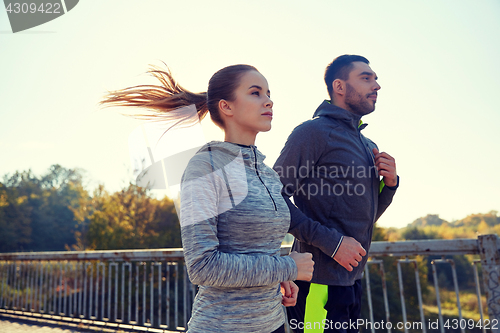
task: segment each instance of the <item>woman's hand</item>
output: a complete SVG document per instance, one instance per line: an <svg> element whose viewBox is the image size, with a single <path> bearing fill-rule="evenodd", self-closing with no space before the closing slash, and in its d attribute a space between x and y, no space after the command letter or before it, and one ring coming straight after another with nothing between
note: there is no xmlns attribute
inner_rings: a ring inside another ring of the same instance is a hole
<svg viewBox="0 0 500 333"><path fill-rule="evenodd" d="M297 297L299 288L298 287L294 282L290 281L284 281L286 282L281 282L280 287L281 285L282 300L282 304L286 307L295 306L297 301Z"/></svg>
<svg viewBox="0 0 500 333"><path fill-rule="evenodd" d="M312 259L312 253L299 253L294 251L290 253L290 257L294 260L297 266L298 271L296 280L310 281L312 279L314 262Z"/></svg>

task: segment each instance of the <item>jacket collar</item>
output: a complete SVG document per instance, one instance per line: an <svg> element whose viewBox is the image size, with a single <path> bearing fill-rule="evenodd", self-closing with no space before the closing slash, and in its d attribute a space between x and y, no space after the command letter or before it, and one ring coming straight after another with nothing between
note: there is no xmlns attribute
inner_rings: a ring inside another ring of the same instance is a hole
<svg viewBox="0 0 500 333"><path fill-rule="evenodd" d="M361 117L354 114L344 109L330 103L330 101L325 100L317 109L313 115L313 118L323 116L328 117L342 121L347 123L355 129L363 130L368 124L362 122Z"/></svg>
<svg viewBox="0 0 500 333"><path fill-rule="evenodd" d="M259 151L256 146L252 145L246 146L248 145L243 145L229 142L217 141L211 141L205 145L206 149L209 147L216 147L220 149L226 150L230 154L236 156L241 152L243 158L249 158L253 160L257 157L257 162L262 163L266 157L266 156Z"/></svg>

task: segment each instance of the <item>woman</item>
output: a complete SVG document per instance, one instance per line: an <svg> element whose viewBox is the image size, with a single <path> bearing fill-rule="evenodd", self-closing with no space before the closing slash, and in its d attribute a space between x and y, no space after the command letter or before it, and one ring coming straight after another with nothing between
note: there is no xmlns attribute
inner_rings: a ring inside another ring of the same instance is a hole
<svg viewBox="0 0 500 333"><path fill-rule="evenodd" d="M157 70L151 72L162 82L162 86L139 86L112 93L103 103L145 107L162 113L195 104L200 120L209 112L213 122L224 131L224 142L211 142L202 147L190 161L185 171L181 185L181 230L185 259L190 280L200 286L193 305L192 316L188 324L188 332L284 332L284 314L280 304L295 305L296 288L291 281L296 279L309 281L312 277L313 265L310 254L293 253L285 257L280 257L280 245L290 225L290 214L288 206L281 194L282 185L277 174L262 162L265 157L254 145L257 133L271 130L272 104L267 81L254 67L246 65L235 65L221 69L210 78L207 92L198 94L192 93L177 85L170 73ZM286 291L283 297L280 292L280 282Z"/></svg>

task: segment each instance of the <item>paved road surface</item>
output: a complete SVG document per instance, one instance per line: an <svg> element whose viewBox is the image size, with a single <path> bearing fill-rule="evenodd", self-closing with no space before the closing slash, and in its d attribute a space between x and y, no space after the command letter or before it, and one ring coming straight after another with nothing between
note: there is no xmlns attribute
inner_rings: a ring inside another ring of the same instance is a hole
<svg viewBox="0 0 500 333"><path fill-rule="evenodd" d="M9 321L2 318L0 321L0 333L61 333L83 333L83 331L78 331L73 329L65 328L61 328L46 326L42 326L21 322Z"/></svg>

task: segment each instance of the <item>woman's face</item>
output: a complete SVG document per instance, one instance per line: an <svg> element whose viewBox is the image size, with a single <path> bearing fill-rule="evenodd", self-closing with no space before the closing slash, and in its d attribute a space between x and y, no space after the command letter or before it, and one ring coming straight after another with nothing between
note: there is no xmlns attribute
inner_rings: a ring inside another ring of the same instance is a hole
<svg viewBox="0 0 500 333"><path fill-rule="evenodd" d="M273 112L272 109L273 103L270 97L270 92L267 81L263 75L256 71L248 71L241 77L239 86L234 93L235 98L234 101L228 101L232 114L231 121L237 130L242 133L255 134L259 132L265 132L271 130L271 125Z"/></svg>

